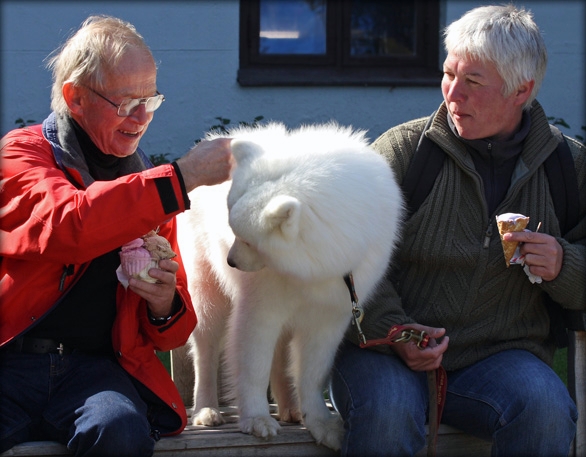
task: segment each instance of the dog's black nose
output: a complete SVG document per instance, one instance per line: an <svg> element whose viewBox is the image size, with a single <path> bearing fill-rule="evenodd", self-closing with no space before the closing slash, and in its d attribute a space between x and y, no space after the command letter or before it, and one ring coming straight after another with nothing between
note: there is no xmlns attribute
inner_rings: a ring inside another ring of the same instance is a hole
<svg viewBox="0 0 586 457"><path fill-rule="evenodd" d="M233 268L236 268L236 265L234 261L229 257L228 256L227 261L228 265Z"/></svg>

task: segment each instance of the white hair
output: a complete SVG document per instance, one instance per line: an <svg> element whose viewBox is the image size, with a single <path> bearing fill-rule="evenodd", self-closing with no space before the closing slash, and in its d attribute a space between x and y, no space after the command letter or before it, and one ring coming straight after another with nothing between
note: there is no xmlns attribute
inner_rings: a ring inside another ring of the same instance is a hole
<svg viewBox="0 0 586 457"><path fill-rule="evenodd" d="M70 81L77 85L87 84L99 89L103 87L107 73L116 67L122 57L131 49L137 49L146 53L152 57L152 53L141 36L132 24L114 17L102 15L89 16L82 24L79 30L75 33L59 48L48 57L47 67L52 70L53 82L51 97L51 107L57 114L68 114L68 108L62 93L62 87L65 82Z"/></svg>
<svg viewBox="0 0 586 457"><path fill-rule="evenodd" d="M485 6L472 9L447 27L444 32L444 41L446 52L461 56L466 56L484 62L492 63L504 81L503 95L507 97L516 91L519 86L531 80L535 82L531 95L522 108L528 109L537 95L544 77L547 65L547 51L540 31L533 19L531 12L511 4L498 6Z"/></svg>

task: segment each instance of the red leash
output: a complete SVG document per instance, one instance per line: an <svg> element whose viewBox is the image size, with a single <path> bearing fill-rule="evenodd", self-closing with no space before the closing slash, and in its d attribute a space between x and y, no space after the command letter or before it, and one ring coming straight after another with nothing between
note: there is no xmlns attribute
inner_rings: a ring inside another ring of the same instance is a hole
<svg viewBox="0 0 586 457"><path fill-rule="evenodd" d="M352 274L343 276L350 293L352 304L353 325L356 325L360 341L360 348L366 348L381 345L392 345L400 343L407 343L413 341L420 350L424 349L429 345L430 337L427 332L418 330L405 325L393 325L385 337L377 339L367 340L360 326L364 313L363 309L358 306L358 301L354 286ZM438 369L427 372L428 384L430 397L429 416L428 451L427 455L431 457L435 456L438 431L444 406L447 386L447 375L445 370L441 365Z"/></svg>

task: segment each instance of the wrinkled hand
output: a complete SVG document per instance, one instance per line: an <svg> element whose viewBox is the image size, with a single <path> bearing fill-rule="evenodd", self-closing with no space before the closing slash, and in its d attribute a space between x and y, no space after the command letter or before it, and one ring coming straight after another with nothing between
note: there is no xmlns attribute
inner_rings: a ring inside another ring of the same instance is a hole
<svg viewBox="0 0 586 457"><path fill-rule="evenodd" d="M445 329L441 328L436 328L425 326L418 324L408 324L408 326L421 331L425 331L430 335L430 339L428 345L425 349L419 349L414 342L402 343L398 343L391 346L394 351L406 364L409 368L415 371L428 371L437 369L441 364L444 352L448 349L449 337L445 335ZM442 337L444 338L438 344L437 340Z"/></svg>
<svg viewBox="0 0 586 457"><path fill-rule="evenodd" d="M234 163L230 147L231 139L227 138L218 138L210 141L203 140L194 147L186 154L176 161L182 174L185 185L188 192L199 186L206 185L213 185L221 183L229 179Z"/></svg>
<svg viewBox="0 0 586 457"><path fill-rule="evenodd" d="M552 236L544 233L532 232L527 231L525 232L513 232L504 234L502 238L506 241L516 241L522 243L520 246L520 254L524 255L525 265L529 266L529 271L534 275L541 276L543 280L550 281L556 278L559 274L561 270L563 258L563 249L556 239Z"/></svg>
<svg viewBox="0 0 586 457"><path fill-rule="evenodd" d="M159 261L159 268L151 268L148 273L152 277L159 281L155 284L133 278L129 279L129 288L147 301L147 305L153 317L165 317L171 314L176 287L176 275L179 265L176 261L169 259Z"/></svg>

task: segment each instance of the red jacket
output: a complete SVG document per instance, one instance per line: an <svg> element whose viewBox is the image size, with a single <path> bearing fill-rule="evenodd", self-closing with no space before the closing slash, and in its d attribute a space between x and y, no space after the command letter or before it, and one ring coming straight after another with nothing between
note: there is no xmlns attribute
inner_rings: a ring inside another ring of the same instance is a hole
<svg viewBox="0 0 586 457"><path fill-rule="evenodd" d="M173 165L168 164L130 174L113 181L97 181L86 187L83 183L82 174L74 168L61 167L63 150L54 149L39 125L9 132L0 143L0 346L7 344L41 319L58 303L77 280L90 260L111 251L159 226L161 235L169 240L174 251L179 253L174 216L187 208L185 194ZM166 351L184 344L196 324L196 318L187 288L186 274L178 256L177 292L183 303L181 310L164 326L153 326L148 319L145 300L118 284L117 297L117 313L112 332L113 347L120 363L127 372L147 387L178 415L182 427L166 432L170 434L180 433L186 425L186 411L175 385L154 351ZM56 125L53 121L48 132L56 133Z"/></svg>

